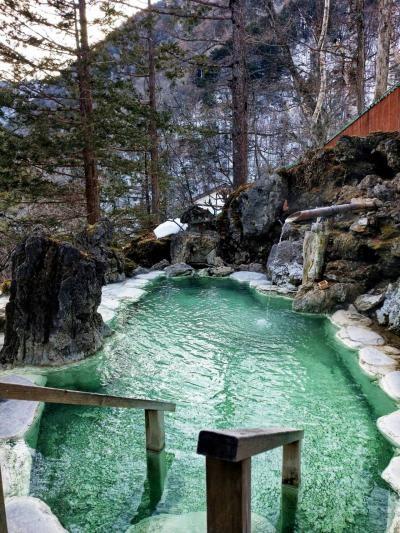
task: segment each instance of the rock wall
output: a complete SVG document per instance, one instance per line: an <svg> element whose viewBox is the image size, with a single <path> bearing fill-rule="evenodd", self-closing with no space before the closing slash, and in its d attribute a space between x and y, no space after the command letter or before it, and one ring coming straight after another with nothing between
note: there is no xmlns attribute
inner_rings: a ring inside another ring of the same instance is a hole
<svg viewBox="0 0 400 533"><path fill-rule="evenodd" d="M12 282L9 302L6 308L6 325L4 345L0 353L0 363L41 365L62 364L66 362L79 360L93 353L102 346L103 335L108 332L97 309L101 299L101 290L104 273L104 264L70 244L58 242L40 233L35 233L26 239L14 252L12 260Z"/></svg>

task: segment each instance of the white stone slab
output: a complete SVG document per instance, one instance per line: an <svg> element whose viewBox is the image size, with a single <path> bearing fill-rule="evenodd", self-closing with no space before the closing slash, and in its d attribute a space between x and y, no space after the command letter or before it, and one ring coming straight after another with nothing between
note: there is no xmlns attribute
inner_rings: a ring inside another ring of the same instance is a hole
<svg viewBox="0 0 400 533"><path fill-rule="evenodd" d="M143 279L137 278L139 277L133 277L135 278L130 278L125 281L124 283L126 287L141 288L145 287L149 284L151 280Z"/></svg>
<svg viewBox="0 0 400 533"><path fill-rule="evenodd" d="M388 373L381 378L380 382L380 386L385 393L395 401L400 401L400 371L396 370Z"/></svg>
<svg viewBox="0 0 400 533"><path fill-rule="evenodd" d="M269 280L253 280L255 281L250 281L250 287L253 288L257 289L262 291L264 288L267 290L273 286L271 281Z"/></svg>
<svg viewBox="0 0 400 533"><path fill-rule="evenodd" d="M0 333L0 350L4 344L4 333Z"/></svg>
<svg viewBox="0 0 400 533"><path fill-rule="evenodd" d="M100 305L98 309L98 311L102 317L102 318L105 323L109 322L114 318L116 314L115 310L112 310L102 305Z"/></svg>
<svg viewBox="0 0 400 533"><path fill-rule="evenodd" d="M377 420L377 426L380 432L396 447L400 447L400 411L396 411L388 415L381 417Z"/></svg>
<svg viewBox="0 0 400 533"><path fill-rule="evenodd" d="M382 473L382 477L391 487L395 491L400 495L400 456L395 456L397 457L393 457L389 464L386 468Z"/></svg>
<svg viewBox="0 0 400 533"><path fill-rule="evenodd" d="M371 378L379 378L387 374L396 370L397 366L397 362L380 350L373 347L363 347L359 353L359 363L362 370Z"/></svg>
<svg viewBox="0 0 400 533"><path fill-rule="evenodd" d="M155 271L152 271L144 274L140 274L136 276L137 277L133 279L149 280L153 280L159 277L165 276L166 275L164 271L158 270Z"/></svg>
<svg viewBox="0 0 400 533"><path fill-rule="evenodd" d="M0 440L15 440L23 437L31 427L39 414L39 410L40 406L39 402L31 401L8 400L0 402ZM17 375L9 375L0 377L0 381L4 383L14 383L19 384L32 385L32 382L27 379Z"/></svg>
<svg viewBox="0 0 400 533"><path fill-rule="evenodd" d="M50 508L44 502L37 498L31 497L13 497L6 501L6 510L8 529L9 533L64 533L68 530L64 529L56 516L52 513Z"/></svg>
<svg viewBox="0 0 400 533"><path fill-rule="evenodd" d="M336 335L341 341L349 347L354 349L361 348L365 346L380 346L385 344L384 339L380 335L373 331L367 328L359 326L351 326L353 325L342 328L338 331Z"/></svg>
<svg viewBox="0 0 400 533"><path fill-rule="evenodd" d="M254 272L242 271L238 271L230 275L230 278L240 282L265 281L264 282L268 281L268 279L266 275L262 273Z"/></svg>
<svg viewBox="0 0 400 533"><path fill-rule="evenodd" d="M23 439L12 442L0 442L0 461L4 492L6 497L17 496L26 496L29 494L32 463L32 456L33 450L31 450Z"/></svg>
<svg viewBox="0 0 400 533"><path fill-rule="evenodd" d="M332 315L330 317L331 322L335 325L339 327L346 327L351 325L360 326L368 326L372 324L372 320L368 317L363 316L355 310L348 309L350 310L341 310L337 311Z"/></svg>

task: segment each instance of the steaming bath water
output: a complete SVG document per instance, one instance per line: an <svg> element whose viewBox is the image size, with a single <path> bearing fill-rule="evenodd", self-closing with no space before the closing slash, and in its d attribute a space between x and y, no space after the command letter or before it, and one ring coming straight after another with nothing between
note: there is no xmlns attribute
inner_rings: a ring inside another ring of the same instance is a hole
<svg viewBox="0 0 400 533"><path fill-rule="evenodd" d="M312 317L293 313L287 300L262 295L233 281L192 278L158 282L145 298L134 304L123 304L116 321L116 334L109 338L102 353L79 366L53 373L47 384L115 394L171 400L177 402L177 413L166 415L165 491L159 503L151 484L146 479L146 460L144 436L144 415L142 411L50 405L46 407L40 430L31 492L46 501L70 532L121 532L136 524L134 531L148 531L140 525L158 523L157 515L186 515L188 533L195 530L195 522L205 508L205 459L195 454L198 431L203 428L230 428L284 426L304 428L303 463L303 483L299 493L295 530L303 532L350 532L377 533L385 531L392 494L379 476L392 454L390 447L377 432L375 418L395 409L378 388L360 374L354 353L339 346L334 339L333 328L324 317ZM279 524L281 448L259 456L252 461L252 511L275 527ZM162 525L156 531L166 531Z"/></svg>

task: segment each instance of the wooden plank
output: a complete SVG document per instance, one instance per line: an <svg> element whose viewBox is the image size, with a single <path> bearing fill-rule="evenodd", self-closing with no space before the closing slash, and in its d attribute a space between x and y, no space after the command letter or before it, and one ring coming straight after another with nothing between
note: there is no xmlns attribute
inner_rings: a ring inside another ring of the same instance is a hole
<svg viewBox="0 0 400 533"><path fill-rule="evenodd" d="M0 398L8 399L37 401L51 403L57 403L73 405L129 408L159 410L164 411L175 411L176 405L173 403L143 399L130 398L93 393L36 386L32 386L9 383L0 383Z"/></svg>
<svg viewBox="0 0 400 533"><path fill-rule="evenodd" d="M8 532L6 516L5 503L4 491L2 478L1 469L1 465L0 467L0 533L6 533Z"/></svg>
<svg viewBox="0 0 400 533"><path fill-rule="evenodd" d="M206 462L207 510L207 533L250 533L251 529L251 459L249 458L239 462L234 463L207 457Z"/></svg>
<svg viewBox="0 0 400 533"><path fill-rule="evenodd" d="M165 445L165 438L164 415L163 411L155 410L145 410L146 441L146 449L155 452L159 452L164 449Z"/></svg>
<svg viewBox="0 0 400 533"><path fill-rule="evenodd" d="M301 478L301 441L296 441L283 446L282 478L282 483L286 485L290 485L296 487L300 486Z"/></svg>
<svg viewBox="0 0 400 533"><path fill-rule="evenodd" d="M233 462L237 462L280 446L292 443L303 439L303 430L287 428L273 428L269 429L252 429L230 430L204 430L199 433L197 453L206 456Z"/></svg>

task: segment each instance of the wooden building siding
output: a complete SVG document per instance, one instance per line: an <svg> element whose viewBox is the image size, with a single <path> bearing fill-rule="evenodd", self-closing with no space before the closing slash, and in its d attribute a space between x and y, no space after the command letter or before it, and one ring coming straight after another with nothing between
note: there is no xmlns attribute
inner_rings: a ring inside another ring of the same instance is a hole
<svg viewBox="0 0 400 533"><path fill-rule="evenodd" d="M371 133L380 131L385 132L389 132L400 131L400 86L392 90L380 100L369 108L326 143L324 147L331 147L335 146L339 138L345 135L352 136L365 136Z"/></svg>

